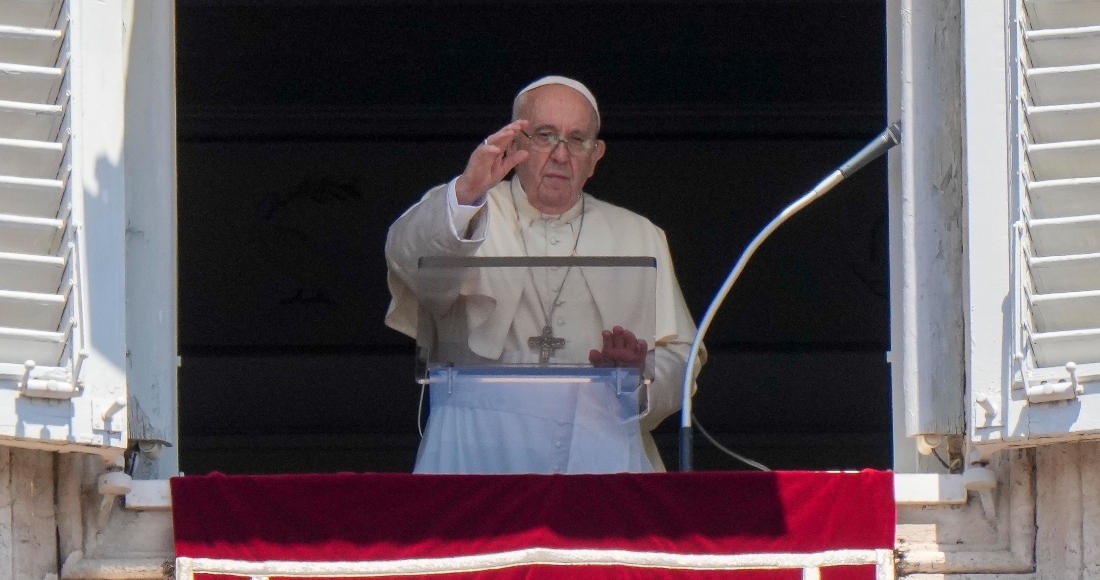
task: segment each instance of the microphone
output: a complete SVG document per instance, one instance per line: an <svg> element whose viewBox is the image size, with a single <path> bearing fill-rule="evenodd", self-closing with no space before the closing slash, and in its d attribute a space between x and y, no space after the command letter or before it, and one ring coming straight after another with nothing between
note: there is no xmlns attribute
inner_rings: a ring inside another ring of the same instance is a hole
<svg viewBox="0 0 1100 580"><path fill-rule="evenodd" d="M683 381L683 395L679 444L680 472L692 471L693 437L691 388L698 360L698 352L704 337L718 309L754 253L767 237L792 216L900 142L901 134L900 123L894 122L836 170L771 220L764 229L760 231L743 252L708 308L700 323L689 353Z"/></svg>

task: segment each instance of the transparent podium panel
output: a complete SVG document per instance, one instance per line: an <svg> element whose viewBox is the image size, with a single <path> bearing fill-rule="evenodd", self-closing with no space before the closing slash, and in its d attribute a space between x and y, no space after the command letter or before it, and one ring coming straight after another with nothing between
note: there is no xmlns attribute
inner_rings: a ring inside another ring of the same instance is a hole
<svg viewBox="0 0 1100 580"><path fill-rule="evenodd" d="M416 291L420 305L417 344L417 382L425 383L439 379L432 371L451 367L508 368L519 374L538 371L539 376L547 377L546 369L592 368L591 351L604 351L603 331L621 327L648 345L644 365L638 365L640 382L652 380L655 324L656 260L650 257L533 257L463 258L426 257L419 260Z"/></svg>
<svg viewBox="0 0 1100 580"><path fill-rule="evenodd" d="M638 419L646 412L648 384L652 381L655 319L656 261L648 257L523 257L471 258L422 258L419 263L416 292L420 303L417 344L417 382L431 386L428 424L417 461L417 472L454 473L590 473L652 470L643 450ZM613 334L611 348L605 348L604 331L627 330ZM629 338L645 341L644 348Z"/></svg>

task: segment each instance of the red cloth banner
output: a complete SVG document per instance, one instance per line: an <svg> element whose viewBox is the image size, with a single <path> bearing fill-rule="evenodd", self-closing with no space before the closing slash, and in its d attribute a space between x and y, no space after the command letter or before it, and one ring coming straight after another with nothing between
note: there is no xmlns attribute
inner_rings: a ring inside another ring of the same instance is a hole
<svg viewBox="0 0 1100 580"><path fill-rule="evenodd" d="M721 472L591 475L440 475L364 474L182 477L171 480L177 557L246 561L343 562L425 560L492 554L535 548L672 554L688 556L775 553L814 553L832 550L892 549L895 535L895 511L892 473L867 470L859 473L778 472L763 473ZM589 565L539 563L470 572L447 572L451 580L573 578L801 578L800 570L736 572L611 564ZM873 578L874 566L822 567L822 578Z"/></svg>

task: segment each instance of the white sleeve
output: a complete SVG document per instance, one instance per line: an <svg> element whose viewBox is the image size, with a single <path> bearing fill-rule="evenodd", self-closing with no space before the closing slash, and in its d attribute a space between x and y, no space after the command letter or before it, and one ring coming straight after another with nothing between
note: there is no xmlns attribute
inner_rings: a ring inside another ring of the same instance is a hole
<svg viewBox="0 0 1100 580"><path fill-rule="evenodd" d="M641 417L642 429L650 432L664 419L681 408L683 389L683 380L688 355L691 345L682 342L657 346L654 350L655 378L646 391L648 407L646 414ZM697 365L694 370L697 377L701 365Z"/></svg>
<svg viewBox="0 0 1100 580"><path fill-rule="evenodd" d="M450 230L457 240L482 241L485 235L486 220L479 214L486 203L487 195L483 194L473 205L463 205L458 203L456 191L457 176L448 183L446 195Z"/></svg>

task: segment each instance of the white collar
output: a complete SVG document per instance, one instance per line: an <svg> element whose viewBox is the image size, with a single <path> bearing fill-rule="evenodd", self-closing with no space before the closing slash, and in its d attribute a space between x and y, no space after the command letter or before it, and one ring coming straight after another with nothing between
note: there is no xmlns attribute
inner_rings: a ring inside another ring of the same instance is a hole
<svg viewBox="0 0 1100 580"><path fill-rule="evenodd" d="M519 217L525 221L528 226L536 220L542 220L554 222L568 223L580 216L584 206L581 199L585 194L582 192L577 201L571 208L559 215L555 214L545 214L536 209L530 202L517 176L511 180L511 190L513 201Z"/></svg>

